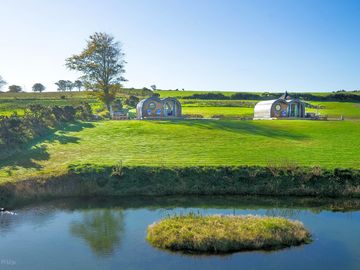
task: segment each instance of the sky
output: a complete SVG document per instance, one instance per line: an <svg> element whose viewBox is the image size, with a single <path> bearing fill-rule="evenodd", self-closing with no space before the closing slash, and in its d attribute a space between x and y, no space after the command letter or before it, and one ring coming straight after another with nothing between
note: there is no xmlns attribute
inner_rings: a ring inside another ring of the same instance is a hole
<svg viewBox="0 0 360 270"><path fill-rule="evenodd" d="M149 87L154 84L161 89L245 91L328 91L360 89L360 1L340 0L152 0L0 0L0 74L8 83L22 86L26 91L30 91L33 84L39 82L44 84L48 91L56 91L55 82L61 79L76 80L81 74L66 69L64 59L80 52L85 47L87 38L95 32L105 32L113 35L116 41L121 41L127 63L125 76L127 80L125 87Z"/></svg>

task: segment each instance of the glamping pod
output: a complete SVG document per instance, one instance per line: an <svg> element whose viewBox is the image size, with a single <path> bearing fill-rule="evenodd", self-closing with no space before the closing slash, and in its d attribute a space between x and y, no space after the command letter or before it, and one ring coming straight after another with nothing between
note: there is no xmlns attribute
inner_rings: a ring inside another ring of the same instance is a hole
<svg viewBox="0 0 360 270"><path fill-rule="evenodd" d="M287 92L278 99L274 100L261 101L256 104L254 110L254 119L285 119L304 118L306 117L305 108L305 102L298 99L293 99L289 96Z"/></svg>
<svg viewBox="0 0 360 270"><path fill-rule="evenodd" d="M151 97L140 101L137 105L137 119L163 119L176 118L180 118L182 111L180 102L175 98L170 97L168 98L161 99L157 97Z"/></svg>

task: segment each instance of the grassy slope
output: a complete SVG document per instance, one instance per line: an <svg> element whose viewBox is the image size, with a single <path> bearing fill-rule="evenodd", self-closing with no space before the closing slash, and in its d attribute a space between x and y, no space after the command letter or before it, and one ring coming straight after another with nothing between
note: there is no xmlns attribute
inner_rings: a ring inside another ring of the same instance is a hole
<svg viewBox="0 0 360 270"><path fill-rule="evenodd" d="M170 90L159 90L155 92L158 93L159 93L161 98L170 97L182 98L188 96L190 96L194 94L210 93L208 92L215 93L220 93L226 96L230 96L236 93L237 92L215 91L202 91L188 90L184 91L178 90L180 91Z"/></svg>
<svg viewBox="0 0 360 270"><path fill-rule="evenodd" d="M103 107L102 103L100 103L93 92L89 92L83 91L81 92L75 91L71 92L52 92L34 93L30 92L14 93L0 93L0 115L11 115L14 111L21 115L24 113L24 110L28 105L33 104L51 105L52 106L56 105L61 106L70 105L77 106L82 102L86 102L90 104L95 112L98 109ZM118 98L124 98L128 96L127 94L121 92L116 94ZM143 99L138 92L141 91L135 89L133 93Z"/></svg>
<svg viewBox="0 0 360 270"><path fill-rule="evenodd" d="M179 98L183 105L183 114L194 114L202 115L207 118L219 115L223 115L225 117L253 117L253 107L257 101L255 100L196 100L183 99L184 97L199 93L206 93L209 91L157 91L161 97L174 97ZM309 102L314 105L319 105L322 107L319 111L320 115L326 115L332 118L340 118L341 115L347 118L360 120L360 103L342 102ZM229 96L237 92L218 92L228 96ZM329 93L324 92L322 93L312 93L321 96L329 94ZM307 109L307 112L315 112L315 109ZM360 94L360 92L350 92L353 94Z"/></svg>
<svg viewBox="0 0 360 270"><path fill-rule="evenodd" d="M183 114L190 115L201 115L206 118L214 117L218 116L225 117L253 117L253 108L235 107L183 107Z"/></svg>
<svg viewBox="0 0 360 270"><path fill-rule="evenodd" d="M226 96L230 96L238 92L236 91L220 91L222 90L216 91L196 90L188 90L184 91L180 90L179 91L173 90L157 90L156 92L160 94L161 97L168 97L168 96L180 98L185 96L189 96L194 94L209 93L209 92L214 93L220 93L225 95ZM329 94L333 92L307 92L305 93L313 94L317 96L324 96ZM353 94L360 95L360 91L348 91L344 93L347 94ZM254 92L248 91L244 92L242 91L240 92L247 93L253 93L257 94L260 92ZM279 96L284 93L280 91L279 91ZM292 91L289 93L294 92L295 92L299 93L296 91Z"/></svg>
<svg viewBox="0 0 360 270"><path fill-rule="evenodd" d="M95 111L103 106L88 92L45 92L43 93L0 93L0 115L10 115L15 111L20 114L23 114L24 109L27 105L32 104L57 105L61 106L68 105L78 105L83 101L89 102ZM183 99L183 97L191 95L195 93L206 93L209 91L157 91L161 97L173 96L179 98L183 105L183 114L201 115L206 118L221 115L225 117L253 117L253 107L257 101L253 100L239 101L241 100L195 100ZM328 115L329 117L338 118L342 115L346 118L356 119L360 119L360 103L338 102L310 102L316 105L320 105L325 108L319 110L320 115ZM226 95L230 95L235 92L220 92ZM308 108L307 112L315 112L316 110ZM65 95L65 99L60 98ZM118 95L123 96L123 94Z"/></svg>
<svg viewBox="0 0 360 270"><path fill-rule="evenodd" d="M196 114L201 115L205 117L212 117L218 115L222 115L225 117L253 117L254 109L252 106L257 102L255 101L240 101L236 102L226 101L201 101L197 102L187 103L187 100L182 101L183 105L183 114ZM345 119L349 119L360 120L360 103L340 102L310 102L314 105L319 105L320 107L319 111L318 111L320 115L326 115L331 118L340 118L341 115L345 117ZM309 112L316 112L316 109L307 108L306 111Z"/></svg>
<svg viewBox="0 0 360 270"><path fill-rule="evenodd" d="M90 125L75 125L65 131L60 131L48 137L46 142L37 145L11 160L0 161L0 178L14 179L25 178L30 175L63 173L69 164L87 163L113 165L122 160L125 165L158 165L177 166L208 165L265 165L289 160L304 165L319 165L331 168L338 166L360 168L360 155L358 137L360 133L359 122L354 121L346 122L273 121L268 122L210 121L147 122L103 122L95 123L93 128L82 128ZM179 97L183 104L183 113L211 117L221 115L225 117L251 117L253 113L253 106L257 101L215 100L190 100L181 98L199 91L158 91L162 97L169 96ZM0 93L0 114L7 115L15 110L21 113L26 105L37 103L48 105L76 105L83 101L91 102L95 110L99 105L92 96L85 92L65 93ZM318 112L331 117L339 117L343 115L347 118L360 119L360 107L359 103L337 102L313 102L325 107ZM227 96L234 92L222 92ZM66 98L62 99L63 94Z"/></svg>
<svg viewBox="0 0 360 270"><path fill-rule="evenodd" d="M340 102L310 102L314 105L319 105L321 109L319 109L319 113L322 115L326 115L330 117L339 117L342 115L346 118L356 119L360 119L360 103ZM312 112L311 111L315 112L317 110L313 109L307 110L308 112Z"/></svg>
<svg viewBox="0 0 360 270"><path fill-rule="evenodd" d="M0 161L0 179L19 179L40 174L60 174L65 171L70 164L88 164L115 165L121 160L126 165L172 166L213 165L266 165L275 163L294 162L304 166L319 165L329 168L340 167L347 167L360 168L360 146L358 139L360 132L360 123L351 121L247 121L186 120L182 121L104 121L91 124L74 125L65 130L58 132L19 155L15 156L13 160Z"/></svg>
<svg viewBox="0 0 360 270"><path fill-rule="evenodd" d="M87 102L94 107L98 107L98 102L95 97L86 92L46 92L42 93L0 93L0 115L10 115L15 112L22 116L26 107L31 104L37 104L53 106L55 105L60 106L71 105L76 106L81 104L81 102Z"/></svg>
<svg viewBox="0 0 360 270"><path fill-rule="evenodd" d="M253 117L253 107L246 107L240 102L235 103L225 102L221 102L203 102L187 104L183 104L183 113L193 115L201 115L206 118L221 115L225 117ZM25 107L30 104L55 105L61 106L70 105L79 105L83 99L55 100L46 100L0 100L0 115L9 115L15 112L22 115ZM327 115L333 118L339 118L342 114L345 118L356 119L360 119L360 103L334 102L313 103L313 104L323 106L324 108L319 110L320 115ZM98 102L92 99L85 100L95 109L102 107ZM307 109L308 112L315 112L315 109ZM230 103L227 107L226 103Z"/></svg>

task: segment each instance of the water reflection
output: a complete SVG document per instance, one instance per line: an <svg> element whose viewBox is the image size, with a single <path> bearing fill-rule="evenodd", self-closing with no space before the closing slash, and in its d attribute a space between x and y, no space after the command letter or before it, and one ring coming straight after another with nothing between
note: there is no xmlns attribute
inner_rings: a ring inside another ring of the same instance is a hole
<svg viewBox="0 0 360 270"><path fill-rule="evenodd" d="M281 209L285 208L290 209L305 209L314 213L319 213L323 211L338 211L343 212L360 210L360 198L351 198L347 199L341 198L322 198L300 197L273 197L251 196L165 196L161 197L141 196L135 197L105 197L86 198L62 199L45 202L34 203L23 208L15 205L11 209L33 210L34 208L49 209L79 210L83 209L117 207L123 209L136 209L140 208L153 209L171 209L179 207L184 208L201 208L244 209Z"/></svg>
<svg viewBox="0 0 360 270"><path fill-rule="evenodd" d="M147 269L197 270L206 269L275 269L279 270L286 269L298 270L303 269L351 269L358 270L360 263L360 199L337 199L249 197L243 196L169 196L167 197L115 197L65 199L36 203L22 207L12 208L17 215L4 214L0 216L0 269L26 270L50 269L55 270L72 269L103 270L128 269L140 270ZM232 254L228 256L184 256L156 249L146 242L146 231L148 226L169 214L189 213L187 212L198 212L205 215L211 214L260 215L283 216L301 221L312 232L314 241L312 244L270 253L258 252L244 252ZM17 264L10 265L13 261Z"/></svg>
<svg viewBox="0 0 360 270"><path fill-rule="evenodd" d="M5 232L9 232L18 226L26 222L31 225L34 229L39 228L45 226L50 222L51 222L54 217L56 209L51 205L46 205L44 206L36 206L31 208L30 210L26 208L22 210L9 211L5 210L0 212L0 233Z"/></svg>
<svg viewBox="0 0 360 270"><path fill-rule="evenodd" d="M120 245L122 237L124 233L124 214L121 210L107 209L94 209L92 210L87 210L83 212L81 221L75 221L70 224L70 230L73 236L83 239L89 246L96 256L107 256L112 255L115 249Z"/></svg>
<svg viewBox="0 0 360 270"><path fill-rule="evenodd" d="M297 219L299 218L301 214L301 210L297 209L293 209L287 208L289 209L268 209L265 211L265 215L270 216L279 216L288 218L293 219Z"/></svg>

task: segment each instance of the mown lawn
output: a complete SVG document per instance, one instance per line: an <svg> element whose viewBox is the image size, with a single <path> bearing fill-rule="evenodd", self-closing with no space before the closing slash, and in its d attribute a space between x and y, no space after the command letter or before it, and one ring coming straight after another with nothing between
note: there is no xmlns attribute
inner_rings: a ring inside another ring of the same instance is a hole
<svg viewBox="0 0 360 270"><path fill-rule="evenodd" d="M320 115L326 115L329 117L334 118L338 118L342 116L346 118L353 119L360 119L360 103L342 102L311 102L311 104L315 105L319 105L319 111ZM316 109L307 109L308 112L316 112Z"/></svg>
<svg viewBox="0 0 360 270"><path fill-rule="evenodd" d="M253 117L254 108L238 107L183 107L183 114L188 115L200 115L206 118L218 117L222 118L226 118L226 117L230 118L249 117Z"/></svg>
<svg viewBox="0 0 360 270"><path fill-rule="evenodd" d="M81 123L72 125L34 144L11 159L0 161L0 179L5 180L23 179L41 174L60 174L66 171L70 164L83 164L114 165L121 161L123 165L172 166L186 166L201 165L205 166L232 165L259 165L264 166L272 164L295 163L306 166L319 165L326 168L343 167L360 168L360 122L352 121L244 121L228 120L193 120L171 121L104 121L92 123Z"/></svg>

